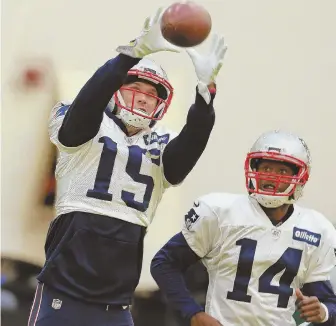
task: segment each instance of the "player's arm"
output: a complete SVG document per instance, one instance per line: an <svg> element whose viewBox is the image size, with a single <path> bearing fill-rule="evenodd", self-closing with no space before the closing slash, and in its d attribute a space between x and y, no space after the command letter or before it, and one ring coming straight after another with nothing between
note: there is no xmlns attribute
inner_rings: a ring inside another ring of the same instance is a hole
<svg viewBox="0 0 336 326"><path fill-rule="evenodd" d="M193 63L198 80L195 103L191 107L188 113L186 124L178 136L171 141L165 148L162 159L165 177L170 184L176 185L183 181L195 165L206 147L208 141L215 122L215 113L213 103L216 92L216 78L221 68L225 53L227 48L222 37L215 34L212 37L212 46L207 54L203 55L199 54L195 49L186 49Z"/></svg>
<svg viewBox="0 0 336 326"><path fill-rule="evenodd" d="M122 54L119 55L108 61L96 71L83 87L67 110L58 134L59 141L66 147L76 147L85 143L97 135L101 122L103 118L103 114L114 93L122 86L123 82L126 77L129 70L141 60Z"/></svg>
<svg viewBox="0 0 336 326"><path fill-rule="evenodd" d="M182 182L194 167L205 149L215 122L215 113L213 105L213 101L215 94L213 91L211 101L208 105L197 91L195 102L190 108L187 117L186 124L178 135L168 143L164 150L162 158L164 173L166 179L171 185L176 185Z"/></svg>
<svg viewBox="0 0 336 326"><path fill-rule="evenodd" d="M65 147L76 147L86 142L94 137L98 131L103 117L103 113L109 102L112 96L122 85L126 76L128 71L144 57L150 54L162 51L179 52L179 49L166 41L157 30L160 29L160 18L163 8L159 8L151 17L146 18L145 23L139 37L125 46L120 46L116 49L120 54L115 58L108 61L101 67L95 73L84 86L68 109L59 132L59 140Z"/></svg>
<svg viewBox="0 0 336 326"><path fill-rule="evenodd" d="M299 304L301 308L301 314L305 314L301 317L306 317L306 321L311 321L307 318L314 316L314 310L318 312L320 308L323 314L325 313L324 317L319 325L332 326L336 326L336 295L330 281L318 281L316 282L306 283L301 290L304 297L303 300L306 300L306 306ZM317 309L312 309L313 305ZM308 301L310 306L307 305Z"/></svg>
<svg viewBox="0 0 336 326"><path fill-rule="evenodd" d="M169 302L174 308L182 313L183 317L190 319L195 313L203 311L203 309L192 297L187 287L183 276L185 271L192 265L201 259L188 245L181 231L170 239L153 258L151 265L151 273L161 290L167 298Z"/></svg>
<svg viewBox="0 0 336 326"><path fill-rule="evenodd" d="M336 265L336 230L331 226L330 233L326 236L326 240L321 244L320 250L315 252L315 254L312 258L311 266L308 269L308 274L301 291L297 289L298 305L301 315L306 321L315 323L320 325L331 326L336 326L336 297L335 290L330 281L330 277Z"/></svg>
<svg viewBox="0 0 336 326"><path fill-rule="evenodd" d="M210 253L218 237L218 224L217 217L206 204L200 201L199 206L195 206L185 215L185 225L182 232L178 233L165 244L154 257L151 263L151 274L161 290L175 310L179 311L184 318L190 319L194 316L198 315L203 309L192 297L186 285L184 278L185 271L192 265ZM201 314L201 317L214 319L212 317Z"/></svg>

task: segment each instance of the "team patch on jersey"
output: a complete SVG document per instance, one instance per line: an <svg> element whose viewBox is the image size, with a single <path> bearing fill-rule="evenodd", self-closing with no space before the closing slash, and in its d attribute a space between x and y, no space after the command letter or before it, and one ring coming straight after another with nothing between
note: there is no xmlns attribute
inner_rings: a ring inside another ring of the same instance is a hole
<svg viewBox="0 0 336 326"><path fill-rule="evenodd" d="M189 211L185 216L185 224L187 229L190 230L193 224L198 220L199 216L195 211L193 208L189 210Z"/></svg>
<svg viewBox="0 0 336 326"><path fill-rule="evenodd" d="M317 247L320 245L321 235L317 233L313 233L313 232L295 227L294 226L293 233L293 239L299 241L305 242L309 244Z"/></svg>
<svg viewBox="0 0 336 326"><path fill-rule="evenodd" d="M170 134L159 135L155 132L153 132L149 135L144 135L143 137L144 141L147 146L156 142L159 144L166 144L169 142Z"/></svg>

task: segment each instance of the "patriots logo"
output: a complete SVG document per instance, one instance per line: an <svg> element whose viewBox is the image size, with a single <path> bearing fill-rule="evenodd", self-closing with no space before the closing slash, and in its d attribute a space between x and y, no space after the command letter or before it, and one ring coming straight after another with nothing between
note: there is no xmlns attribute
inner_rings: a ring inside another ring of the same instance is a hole
<svg viewBox="0 0 336 326"><path fill-rule="evenodd" d="M157 74L157 72L153 69L145 67L144 70L144 72L148 72L153 74Z"/></svg>
<svg viewBox="0 0 336 326"><path fill-rule="evenodd" d="M281 151L281 149L280 148L270 147L267 149L270 151L276 151L280 153Z"/></svg>
<svg viewBox="0 0 336 326"><path fill-rule="evenodd" d="M198 220L199 216L194 209L195 208L193 208L189 210L189 211L185 216L185 224L187 229L190 230L193 224Z"/></svg>

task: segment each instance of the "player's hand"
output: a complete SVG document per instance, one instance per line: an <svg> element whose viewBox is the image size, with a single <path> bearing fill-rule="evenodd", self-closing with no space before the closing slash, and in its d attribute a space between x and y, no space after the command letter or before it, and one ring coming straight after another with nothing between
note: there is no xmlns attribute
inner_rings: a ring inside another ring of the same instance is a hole
<svg viewBox="0 0 336 326"><path fill-rule="evenodd" d="M326 316L326 311L324 307L318 299L317 297L313 296L311 297L303 295L300 289L296 289L296 293L297 301L296 300L297 307L300 312L300 317L306 321L309 322L318 323L322 323L324 320Z"/></svg>
<svg viewBox="0 0 336 326"><path fill-rule="evenodd" d="M211 46L206 54L202 54L197 51L193 48L187 48L186 50L192 61L195 69L196 74L198 78L198 90L199 94L203 97L205 101L209 104L211 99L209 89L208 91L208 86L216 83L216 78L223 64L223 61L227 48L224 41L224 37L217 34L212 34Z"/></svg>
<svg viewBox="0 0 336 326"><path fill-rule="evenodd" d="M180 52L180 48L177 47L165 40L162 35L160 26L162 15L165 9L166 8L160 7L154 14L154 15L146 19L140 36L135 39L125 46L119 46L116 51L135 58L142 58L148 54L155 53L161 51Z"/></svg>
<svg viewBox="0 0 336 326"><path fill-rule="evenodd" d="M217 320L206 313L204 312L200 312L196 314L191 318L191 326L222 326Z"/></svg>

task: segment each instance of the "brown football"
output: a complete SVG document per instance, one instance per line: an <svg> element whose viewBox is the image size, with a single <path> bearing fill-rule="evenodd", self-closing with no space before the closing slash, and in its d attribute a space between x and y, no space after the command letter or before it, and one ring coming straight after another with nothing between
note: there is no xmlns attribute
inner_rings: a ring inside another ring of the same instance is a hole
<svg viewBox="0 0 336 326"><path fill-rule="evenodd" d="M211 30L212 22L209 12L203 7L191 1L187 1L185 2L177 2L168 7L163 14L161 21L161 31L164 38L169 42L180 47L192 47L201 44L208 36Z"/></svg>

